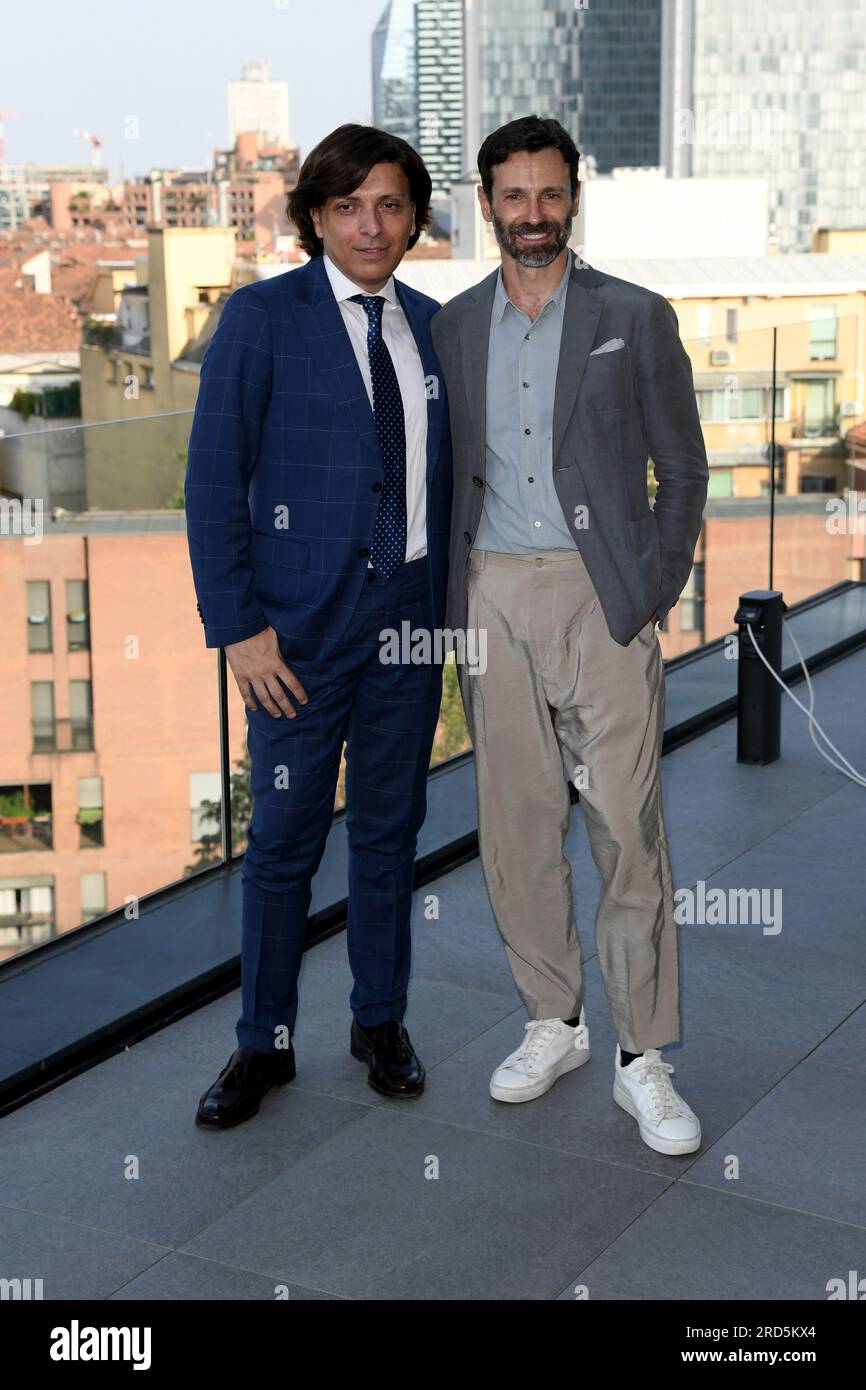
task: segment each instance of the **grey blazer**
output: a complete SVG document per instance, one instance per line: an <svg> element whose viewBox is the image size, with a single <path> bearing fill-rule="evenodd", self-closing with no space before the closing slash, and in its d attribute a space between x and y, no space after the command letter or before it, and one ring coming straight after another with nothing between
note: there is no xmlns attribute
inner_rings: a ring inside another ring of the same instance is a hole
<svg viewBox="0 0 866 1390"><path fill-rule="evenodd" d="M563 512L595 588L612 637L625 647L648 622L657 608L662 619L678 599L690 573L707 493L709 471L688 356L680 340L676 313L663 295L575 262L568 287L555 392L553 428L553 481ZM446 628L465 629L467 609L466 563L481 516L485 481L486 385L489 328L497 271L450 301L433 316L429 325L448 393L454 460L454 476ZM652 458L658 486L653 510L648 503L647 459Z"/></svg>

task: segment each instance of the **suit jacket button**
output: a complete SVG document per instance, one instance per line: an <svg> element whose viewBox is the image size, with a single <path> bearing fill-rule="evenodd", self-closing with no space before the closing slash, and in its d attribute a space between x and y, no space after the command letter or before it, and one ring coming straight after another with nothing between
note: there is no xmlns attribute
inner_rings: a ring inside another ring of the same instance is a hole
<svg viewBox="0 0 866 1390"><path fill-rule="evenodd" d="M371 490L374 492L378 492L382 490L382 483L379 481L375 481L371 486Z"/></svg>
<svg viewBox="0 0 866 1390"><path fill-rule="evenodd" d="M464 533L464 538L467 543L471 543L472 538L470 533L466 530Z"/></svg>
<svg viewBox="0 0 866 1390"><path fill-rule="evenodd" d="M369 548L363 547L358 549L357 553L359 557L365 557L369 556Z"/></svg>
<svg viewBox="0 0 866 1390"><path fill-rule="evenodd" d="M481 477L477 476L473 476L472 482L478 487L483 487L483 481Z"/></svg>

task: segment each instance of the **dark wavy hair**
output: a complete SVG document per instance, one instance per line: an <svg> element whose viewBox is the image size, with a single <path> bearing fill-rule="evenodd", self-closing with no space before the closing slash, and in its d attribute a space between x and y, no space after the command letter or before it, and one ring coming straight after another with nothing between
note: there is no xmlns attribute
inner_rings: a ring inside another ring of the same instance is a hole
<svg viewBox="0 0 866 1390"><path fill-rule="evenodd" d="M329 197L345 197L354 192L377 163L386 162L398 164L407 177L411 198L415 206L415 231L408 240L407 249L415 245L421 233L431 222L430 202L432 189L431 178L419 154L403 138L371 126L347 123L332 131L311 150L301 166L297 185L290 191L287 201L287 216L298 228L300 244L312 259L323 254L323 243L312 224L311 209L321 207Z"/></svg>
<svg viewBox="0 0 866 1390"><path fill-rule="evenodd" d="M569 169L572 202L579 184L578 171L580 154L569 134L557 120L533 114L510 122L491 133L483 142L478 153L477 163L483 189L488 199L492 199L493 168L507 159L509 155L517 151L534 153L546 148L555 148L561 153Z"/></svg>

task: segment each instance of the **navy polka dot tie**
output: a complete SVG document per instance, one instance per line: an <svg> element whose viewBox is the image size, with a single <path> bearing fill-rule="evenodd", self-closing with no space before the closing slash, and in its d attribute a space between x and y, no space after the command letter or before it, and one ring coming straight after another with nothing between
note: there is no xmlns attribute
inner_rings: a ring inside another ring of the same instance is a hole
<svg viewBox="0 0 866 1390"><path fill-rule="evenodd" d="M367 346L372 384L375 420L384 462L384 477L375 524L370 559L375 570L386 580L404 563L407 535L406 496L406 444L404 409L398 381L391 356L382 334L382 317L385 300L383 296L358 295L351 296L352 301L362 304L368 316Z"/></svg>

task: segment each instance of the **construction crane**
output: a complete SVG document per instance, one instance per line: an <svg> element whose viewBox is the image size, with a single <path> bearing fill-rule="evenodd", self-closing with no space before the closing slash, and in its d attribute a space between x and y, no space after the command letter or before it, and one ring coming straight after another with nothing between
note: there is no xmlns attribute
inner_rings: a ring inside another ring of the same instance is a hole
<svg viewBox="0 0 866 1390"><path fill-rule="evenodd" d="M73 136L89 141L92 147L91 164L93 168L97 168L101 167L101 148L104 143L104 138L100 135L81 129L76 128L73 132Z"/></svg>
<svg viewBox="0 0 866 1390"><path fill-rule="evenodd" d="M17 118L21 116L20 112L13 110L5 109L7 110L0 110L0 163L4 163L6 158L5 143L4 119L8 117Z"/></svg>

